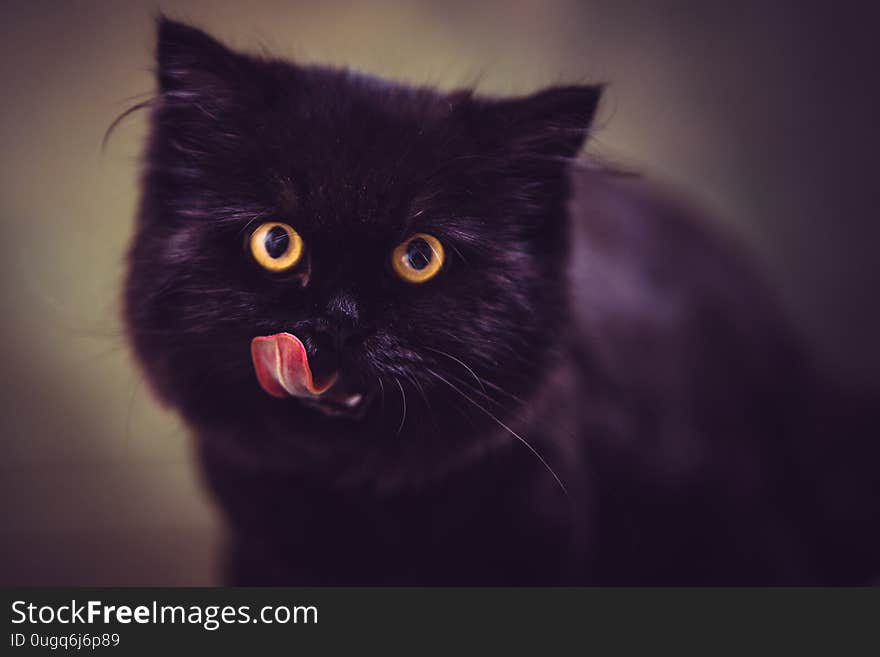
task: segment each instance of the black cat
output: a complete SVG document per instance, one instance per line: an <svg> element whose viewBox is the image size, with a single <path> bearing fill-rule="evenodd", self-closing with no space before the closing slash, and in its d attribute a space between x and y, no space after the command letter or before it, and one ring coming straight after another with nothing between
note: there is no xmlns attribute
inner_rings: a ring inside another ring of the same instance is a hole
<svg viewBox="0 0 880 657"><path fill-rule="evenodd" d="M601 93L597 86L554 87L524 98L498 99L405 86L352 72L238 55L195 28L159 19L158 73L140 214L130 256L125 312L134 348L158 395L183 415L195 433L208 482L221 503L230 527L229 581L250 584L847 583L865 581L876 544L876 448L820 387L777 306L735 250L662 196L577 160Z"/></svg>

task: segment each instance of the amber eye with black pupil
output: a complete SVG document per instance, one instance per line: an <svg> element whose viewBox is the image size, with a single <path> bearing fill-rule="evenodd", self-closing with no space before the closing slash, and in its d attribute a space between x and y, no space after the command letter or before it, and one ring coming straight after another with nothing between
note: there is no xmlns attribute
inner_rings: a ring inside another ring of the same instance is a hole
<svg viewBox="0 0 880 657"><path fill-rule="evenodd" d="M286 231L282 228L278 226L274 226L269 231L264 239L265 249L269 256L274 259L280 258L289 249L290 239Z"/></svg>
<svg viewBox="0 0 880 657"><path fill-rule="evenodd" d="M413 269L421 271L430 265L433 258L433 254L430 246L422 237L411 240L407 248L406 255L409 264Z"/></svg>
<svg viewBox="0 0 880 657"><path fill-rule="evenodd" d="M417 233L398 245L392 253L392 265L395 272L402 280L411 283L424 283L438 274L444 264L444 249L439 240L429 234Z"/></svg>
<svg viewBox="0 0 880 657"><path fill-rule="evenodd" d="M298 264L302 258L304 251L303 241L299 234L289 225L281 222L268 222L260 225L251 236L250 243L250 250L256 262L265 269L272 272L282 272L290 270Z"/></svg>

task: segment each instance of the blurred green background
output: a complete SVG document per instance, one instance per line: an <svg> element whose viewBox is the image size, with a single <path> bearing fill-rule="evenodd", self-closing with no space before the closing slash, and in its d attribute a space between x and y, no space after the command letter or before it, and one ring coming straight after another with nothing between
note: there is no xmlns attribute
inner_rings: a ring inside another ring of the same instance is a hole
<svg viewBox="0 0 880 657"><path fill-rule="evenodd" d="M395 78L445 87L474 84L484 93L519 93L557 82L606 81L612 83L601 110L591 153L675 186L731 228L756 252L806 335L828 366L848 382L878 382L880 356L873 343L880 327L876 289L878 108L870 17L811 3L546 1L298 2L58 2L5 0L0 6L2 105L0 112L0 220L2 224L2 371L0 471L0 584L206 584L216 581L220 533L216 511L201 488L184 426L155 403L128 354L119 318L120 283L137 200L138 160L146 126L143 113L126 120L101 154L101 136L116 115L151 92L156 10L207 29L233 46L311 61L346 65Z"/></svg>

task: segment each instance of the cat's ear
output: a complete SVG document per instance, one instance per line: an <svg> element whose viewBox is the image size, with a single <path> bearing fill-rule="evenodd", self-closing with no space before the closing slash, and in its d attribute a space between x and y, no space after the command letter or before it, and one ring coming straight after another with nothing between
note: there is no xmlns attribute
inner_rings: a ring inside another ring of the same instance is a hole
<svg viewBox="0 0 880 657"><path fill-rule="evenodd" d="M504 148L516 153L526 153L567 158L577 155L588 136L603 89L603 85L554 86L524 97L491 101L484 109L484 119L488 119L487 128L494 137Z"/></svg>
<svg viewBox="0 0 880 657"><path fill-rule="evenodd" d="M212 94L228 88L238 76L244 59L204 32L188 25L161 16L158 18L157 77L161 93L178 92L197 94L201 92Z"/></svg>

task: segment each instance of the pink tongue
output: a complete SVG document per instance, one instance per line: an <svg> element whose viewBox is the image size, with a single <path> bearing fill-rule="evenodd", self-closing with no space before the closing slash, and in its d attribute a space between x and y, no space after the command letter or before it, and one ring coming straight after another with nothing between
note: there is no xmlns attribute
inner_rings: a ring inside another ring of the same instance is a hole
<svg viewBox="0 0 880 657"><path fill-rule="evenodd" d="M316 397L327 391L335 382L337 377L335 373L325 381L315 381L312 374L305 349L301 341L295 336L289 333L279 333L271 336L260 336L253 339L251 345L251 352L256 376L262 388L270 395L281 398L287 395L301 397Z"/></svg>

